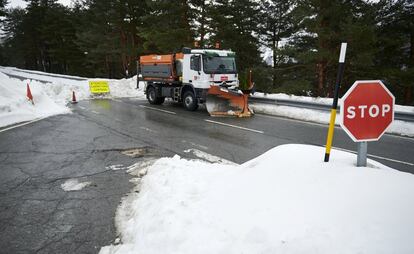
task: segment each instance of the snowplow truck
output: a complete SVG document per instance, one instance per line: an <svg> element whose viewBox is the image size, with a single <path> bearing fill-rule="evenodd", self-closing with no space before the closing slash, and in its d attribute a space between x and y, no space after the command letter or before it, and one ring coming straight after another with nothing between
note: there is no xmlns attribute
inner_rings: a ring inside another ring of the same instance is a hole
<svg viewBox="0 0 414 254"><path fill-rule="evenodd" d="M190 111L196 110L200 104L206 103L206 108L210 115L215 116L226 116L249 117L253 113L249 110L248 103L249 90L242 92L239 88L239 83L235 60L235 53L229 50L197 49L183 48L182 52L164 55L150 55L140 56L139 63L139 80L145 82L145 91L147 99L150 104L164 104L165 98L170 98L176 102L182 103L185 108Z"/></svg>

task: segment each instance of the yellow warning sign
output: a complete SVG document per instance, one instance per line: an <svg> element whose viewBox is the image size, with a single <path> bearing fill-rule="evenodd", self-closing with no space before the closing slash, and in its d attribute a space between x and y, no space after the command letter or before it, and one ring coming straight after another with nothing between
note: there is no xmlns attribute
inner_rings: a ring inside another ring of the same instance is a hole
<svg viewBox="0 0 414 254"><path fill-rule="evenodd" d="M109 88L108 81L104 81L100 80L101 81L89 81L89 85L90 91L92 94L97 94L108 93L110 92Z"/></svg>

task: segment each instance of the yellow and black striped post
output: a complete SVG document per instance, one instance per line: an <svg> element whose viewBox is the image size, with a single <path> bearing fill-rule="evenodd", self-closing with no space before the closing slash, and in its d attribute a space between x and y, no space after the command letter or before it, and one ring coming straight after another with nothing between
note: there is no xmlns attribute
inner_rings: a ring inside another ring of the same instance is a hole
<svg viewBox="0 0 414 254"><path fill-rule="evenodd" d="M327 137L326 145L326 149L324 161L327 162L329 161L330 153L332 145L336 115L338 103L339 91L341 81L343 76L345 63L345 57L346 53L347 43L342 43L341 46L339 61L339 65L338 70L336 82L335 86L333 103L331 111L330 122Z"/></svg>

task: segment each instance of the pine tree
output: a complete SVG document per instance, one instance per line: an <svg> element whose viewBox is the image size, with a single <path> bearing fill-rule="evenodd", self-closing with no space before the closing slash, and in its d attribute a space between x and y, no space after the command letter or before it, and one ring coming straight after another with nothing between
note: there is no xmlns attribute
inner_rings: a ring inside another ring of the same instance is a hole
<svg viewBox="0 0 414 254"><path fill-rule="evenodd" d="M250 68L260 65L262 61L260 57L258 33L259 34L258 26L259 22L259 5L256 1L250 0L235 0L231 1L217 0L214 4L209 7L210 20L209 24L210 32L209 45L214 46L216 42L220 43L222 48L231 49L236 53L236 61L238 68L243 78L243 73Z"/></svg>
<svg viewBox="0 0 414 254"><path fill-rule="evenodd" d="M79 44L86 56L88 69L92 70L96 76L105 76L113 78L118 77L126 77L127 69L130 74L136 69L135 65L138 54L142 53L144 41L140 34L143 30L143 17L147 15L147 7L146 2L137 0L123 0L101 1L90 0L80 16L82 25L78 32Z"/></svg>
<svg viewBox="0 0 414 254"><path fill-rule="evenodd" d="M141 30L140 34L146 41L144 45L146 52L151 53L170 53L174 51L179 52L183 46L191 47L195 39L194 32L191 26L192 17L193 13L188 0L173 1L165 0L156 0L149 2L150 11L143 17L144 25Z"/></svg>
<svg viewBox="0 0 414 254"><path fill-rule="evenodd" d="M378 11L377 15L378 31L378 40L377 47L380 49L376 57L378 74L381 78L387 81L392 91L397 97L398 102L410 105L414 104L413 98L414 76L414 1L410 0L400 0L396 1L386 0L382 0L377 5Z"/></svg>
<svg viewBox="0 0 414 254"><path fill-rule="evenodd" d="M8 4L9 1L7 0L0 0L0 17L4 17L6 14L6 9L5 9L7 4Z"/></svg>
<svg viewBox="0 0 414 254"><path fill-rule="evenodd" d="M299 64L302 64L309 72L314 67L316 70L315 94L319 96L332 95L335 80L340 44L342 42L349 42L348 46L346 74L344 84L348 84L343 87L345 89L349 86L349 82L356 77L362 78L369 77L373 66L375 35L375 29L373 12L370 4L360 0L347 1L343 0L300 0L298 6L297 12L295 14L296 22L301 28L291 44L295 52L295 57ZM312 77L310 73L305 76Z"/></svg>
<svg viewBox="0 0 414 254"><path fill-rule="evenodd" d="M189 0L189 4L191 9L191 19L190 23L193 30L195 34L195 38L198 42L198 46L203 49L206 45L206 42L208 34L208 20L209 18L208 7L212 4L211 1L203 0Z"/></svg>
<svg viewBox="0 0 414 254"><path fill-rule="evenodd" d="M271 49L272 53L273 77L273 87L276 87L278 75L277 76L276 70L279 65L286 63L286 57L280 49L281 45L283 39L288 39L292 35L295 30L295 27L293 21L293 10L295 6L294 2L291 0L261 0L261 12L260 37L266 47Z"/></svg>

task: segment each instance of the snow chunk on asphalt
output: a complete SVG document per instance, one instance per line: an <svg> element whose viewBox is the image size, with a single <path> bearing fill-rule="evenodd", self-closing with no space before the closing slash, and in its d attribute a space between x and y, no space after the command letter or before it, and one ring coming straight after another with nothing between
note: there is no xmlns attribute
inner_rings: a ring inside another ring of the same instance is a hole
<svg viewBox="0 0 414 254"><path fill-rule="evenodd" d="M91 182L80 182L76 179L70 179L66 181L64 182L66 183L61 184L61 188L65 191L77 191L82 189L87 186L91 184Z"/></svg>
<svg viewBox="0 0 414 254"><path fill-rule="evenodd" d="M298 253L414 253L414 243L411 238L414 233L414 175L394 170L369 159L369 167L355 167L356 155L333 149L330 163L323 163L324 148L305 145L284 145L275 148L260 156L242 165L229 165L213 164L197 160L189 161L176 156L172 158L163 158L155 162L149 169L141 184L139 193L133 192L121 204L117 213L116 223L121 235L122 244L102 248L100 253Z"/></svg>

